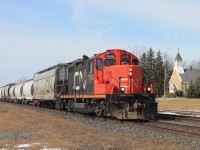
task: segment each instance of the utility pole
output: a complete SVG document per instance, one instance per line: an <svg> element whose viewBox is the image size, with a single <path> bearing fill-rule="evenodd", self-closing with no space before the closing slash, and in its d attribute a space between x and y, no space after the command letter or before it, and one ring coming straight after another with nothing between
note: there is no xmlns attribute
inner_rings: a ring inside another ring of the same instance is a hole
<svg viewBox="0 0 200 150"><path fill-rule="evenodd" d="M170 75L169 77L166 73L166 69L165 68L164 77L164 94L163 98L165 101L166 95L166 79L170 77Z"/></svg>
<svg viewBox="0 0 200 150"><path fill-rule="evenodd" d="M165 101L166 93L166 70L165 68L164 77L164 96L163 97Z"/></svg>

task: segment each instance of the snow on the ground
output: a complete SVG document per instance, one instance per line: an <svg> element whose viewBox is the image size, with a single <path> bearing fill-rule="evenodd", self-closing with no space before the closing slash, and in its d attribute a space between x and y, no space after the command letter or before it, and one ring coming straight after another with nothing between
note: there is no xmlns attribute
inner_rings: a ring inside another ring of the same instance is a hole
<svg viewBox="0 0 200 150"><path fill-rule="evenodd" d="M21 148L28 148L32 146L32 145L36 145L40 143L33 143L31 144L20 144L14 147Z"/></svg>
<svg viewBox="0 0 200 150"><path fill-rule="evenodd" d="M43 150L62 150L59 148L50 148L44 147L46 148L40 149Z"/></svg>

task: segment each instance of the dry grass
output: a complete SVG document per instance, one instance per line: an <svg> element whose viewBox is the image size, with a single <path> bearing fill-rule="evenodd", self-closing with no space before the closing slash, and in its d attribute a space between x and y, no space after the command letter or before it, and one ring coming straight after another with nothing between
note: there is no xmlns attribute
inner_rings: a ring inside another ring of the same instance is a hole
<svg viewBox="0 0 200 150"><path fill-rule="evenodd" d="M20 149L16 147L19 144L30 144L35 143L29 149L41 149L45 147L51 148L72 149L111 149L109 150L116 149L151 149L184 149L175 143L166 141L160 142L156 142L149 139L128 135L110 132L100 129L91 127L77 122L69 121L54 117L47 113L42 114L36 111L25 108L14 106L4 103L0 103L0 135L3 133L7 133L24 134L28 135L27 137L9 138L0 138L0 149L4 148L8 149Z"/></svg>
<svg viewBox="0 0 200 150"><path fill-rule="evenodd" d="M200 99L187 99L181 98L183 99L172 99L158 100L158 108L164 110L199 110L200 112Z"/></svg>

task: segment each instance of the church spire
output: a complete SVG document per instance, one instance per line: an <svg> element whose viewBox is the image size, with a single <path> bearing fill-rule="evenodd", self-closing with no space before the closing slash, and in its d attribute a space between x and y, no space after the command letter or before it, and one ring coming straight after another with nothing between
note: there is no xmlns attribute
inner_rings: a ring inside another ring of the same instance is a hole
<svg viewBox="0 0 200 150"><path fill-rule="evenodd" d="M180 55L179 50L178 48L178 52L174 60L177 61L183 61L181 56Z"/></svg>
<svg viewBox="0 0 200 150"><path fill-rule="evenodd" d="M174 60L174 68L177 72L178 73L182 73L183 75L184 71L182 63L183 60L179 52L179 48L178 51L178 52Z"/></svg>

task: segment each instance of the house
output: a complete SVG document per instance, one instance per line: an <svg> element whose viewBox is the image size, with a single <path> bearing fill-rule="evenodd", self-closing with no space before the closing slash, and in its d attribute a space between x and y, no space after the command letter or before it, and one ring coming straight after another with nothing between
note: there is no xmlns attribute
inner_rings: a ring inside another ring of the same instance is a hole
<svg viewBox="0 0 200 150"><path fill-rule="evenodd" d="M178 52L174 60L174 66L172 74L169 81L169 92L171 93L175 93L177 91L182 91L183 95L186 95L187 90L191 82L193 82L194 83L199 76L200 78L200 69L194 69L191 67L188 69L184 69L183 66L182 62L183 62L181 55L180 56L179 52Z"/></svg>

